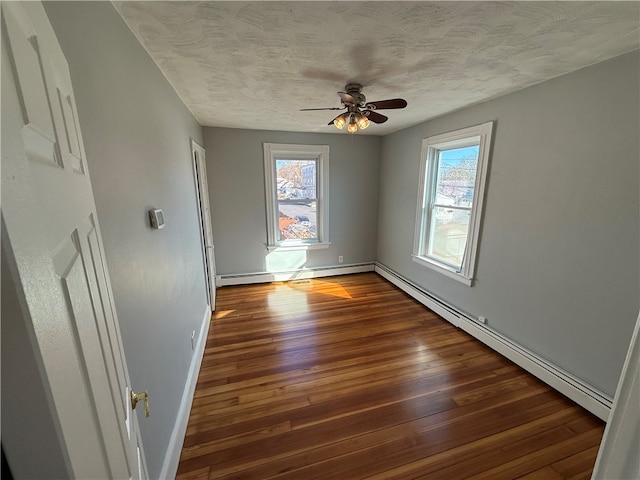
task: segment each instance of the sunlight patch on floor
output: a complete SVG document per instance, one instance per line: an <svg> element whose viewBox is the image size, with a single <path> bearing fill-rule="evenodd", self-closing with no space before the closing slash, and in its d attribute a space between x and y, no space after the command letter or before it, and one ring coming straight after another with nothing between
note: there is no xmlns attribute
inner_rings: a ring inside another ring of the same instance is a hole
<svg viewBox="0 0 640 480"><path fill-rule="evenodd" d="M334 296L341 298L348 299L353 298L343 286L332 282L315 279L301 279L288 282L287 285L291 288L311 291L316 293Z"/></svg>

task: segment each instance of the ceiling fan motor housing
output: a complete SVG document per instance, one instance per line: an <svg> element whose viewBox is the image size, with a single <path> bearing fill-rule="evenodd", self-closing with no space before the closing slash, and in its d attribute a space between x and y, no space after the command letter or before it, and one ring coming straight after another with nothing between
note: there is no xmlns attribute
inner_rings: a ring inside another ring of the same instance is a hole
<svg viewBox="0 0 640 480"><path fill-rule="evenodd" d="M364 105L366 102L366 97L361 93L362 85L358 83L350 83L345 86L345 92L356 100L356 105Z"/></svg>

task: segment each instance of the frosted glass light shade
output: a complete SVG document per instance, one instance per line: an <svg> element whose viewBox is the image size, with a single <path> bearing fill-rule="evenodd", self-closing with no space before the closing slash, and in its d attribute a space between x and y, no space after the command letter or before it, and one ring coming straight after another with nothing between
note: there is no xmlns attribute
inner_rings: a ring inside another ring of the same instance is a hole
<svg viewBox="0 0 640 480"><path fill-rule="evenodd" d="M360 129L363 130L367 128L370 124L370 122L367 117L361 114L360 114L357 120L357 124Z"/></svg>
<svg viewBox="0 0 640 480"><path fill-rule="evenodd" d="M346 121L347 115L346 113L342 115L341 115L334 119L333 123L338 129L342 129L346 125Z"/></svg>

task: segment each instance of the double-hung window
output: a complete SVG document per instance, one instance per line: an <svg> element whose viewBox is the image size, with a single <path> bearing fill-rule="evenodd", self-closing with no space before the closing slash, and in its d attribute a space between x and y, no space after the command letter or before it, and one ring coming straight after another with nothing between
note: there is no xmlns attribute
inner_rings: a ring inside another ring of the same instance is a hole
<svg viewBox="0 0 640 480"><path fill-rule="evenodd" d="M329 220L328 213L329 145L300 145L265 143L264 148L266 202L267 208L268 248L327 248L329 244Z"/></svg>
<svg viewBox="0 0 640 480"><path fill-rule="evenodd" d="M481 218L485 180L491 141L492 121L484 124L424 139L422 145L413 257L415 261L468 285L472 284Z"/></svg>

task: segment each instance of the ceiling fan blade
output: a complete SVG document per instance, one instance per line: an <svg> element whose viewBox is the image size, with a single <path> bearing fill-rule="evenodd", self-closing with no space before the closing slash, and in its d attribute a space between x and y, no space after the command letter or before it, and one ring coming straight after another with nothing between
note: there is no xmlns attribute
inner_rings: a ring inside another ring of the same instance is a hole
<svg viewBox="0 0 640 480"><path fill-rule="evenodd" d="M357 104L358 100L354 97L348 93L344 92L337 92L340 97L342 102L346 105L350 105Z"/></svg>
<svg viewBox="0 0 640 480"><path fill-rule="evenodd" d="M387 109L395 109L406 108L407 104L406 100L399 98L391 99L379 101L369 102L365 104L365 108L372 110Z"/></svg>
<svg viewBox="0 0 640 480"><path fill-rule="evenodd" d="M361 112L364 115L371 121L375 123L379 124L383 123L387 121L388 117L371 110L365 110Z"/></svg>
<svg viewBox="0 0 640 480"><path fill-rule="evenodd" d="M343 107L328 107L326 108L304 108L299 110L302 111L308 111L327 110L341 110L345 108Z"/></svg>

